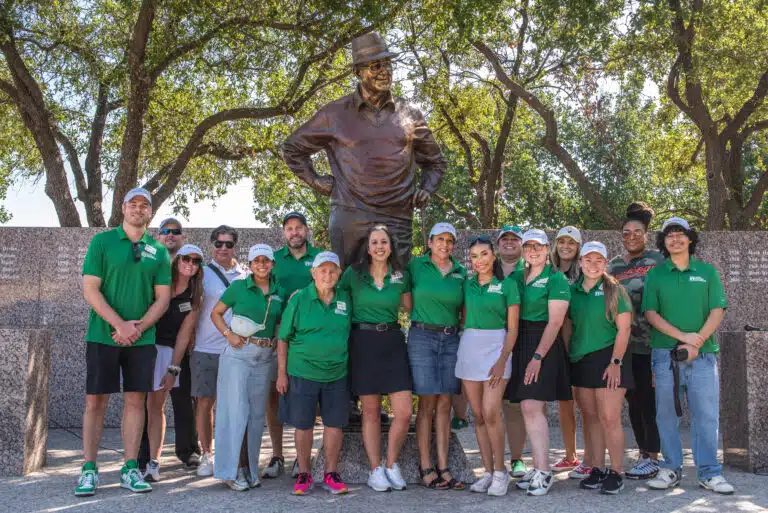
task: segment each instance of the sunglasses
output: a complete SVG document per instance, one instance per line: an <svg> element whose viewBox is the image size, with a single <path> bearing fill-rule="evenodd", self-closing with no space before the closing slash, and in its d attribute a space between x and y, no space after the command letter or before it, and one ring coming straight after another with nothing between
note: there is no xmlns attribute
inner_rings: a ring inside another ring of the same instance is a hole
<svg viewBox="0 0 768 513"><path fill-rule="evenodd" d="M198 266L202 264L202 258L194 257L187 255L184 255L180 256L181 260L186 263L190 263Z"/></svg>
<svg viewBox="0 0 768 513"><path fill-rule="evenodd" d="M138 263L141 259L143 250L145 245L143 242L133 242L132 247L133 257L134 263Z"/></svg>
<svg viewBox="0 0 768 513"><path fill-rule="evenodd" d="M481 235L471 239L469 246L470 248L478 244L487 244L492 246L492 242L489 236L485 235Z"/></svg>
<svg viewBox="0 0 768 513"><path fill-rule="evenodd" d="M179 228L164 228L159 231L160 236L161 235L170 235L168 234L177 235L181 235L183 231Z"/></svg>
<svg viewBox="0 0 768 513"><path fill-rule="evenodd" d="M223 247L226 247L227 249L231 249L234 247L235 243L232 241L222 241L216 240L213 244L215 248L219 249Z"/></svg>

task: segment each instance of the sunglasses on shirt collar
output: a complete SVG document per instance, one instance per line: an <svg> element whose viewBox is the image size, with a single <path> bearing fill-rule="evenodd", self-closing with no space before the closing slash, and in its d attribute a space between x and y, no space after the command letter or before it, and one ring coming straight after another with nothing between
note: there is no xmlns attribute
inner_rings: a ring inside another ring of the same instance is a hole
<svg viewBox="0 0 768 513"><path fill-rule="evenodd" d="M235 243L232 241L222 241L216 240L213 244L215 248L219 249L223 247L226 247L227 249L231 249L234 247Z"/></svg>
<svg viewBox="0 0 768 513"><path fill-rule="evenodd" d="M160 236L161 235L170 235L168 234L177 235L181 235L183 231L179 228L164 228L159 231Z"/></svg>
<svg viewBox="0 0 768 513"><path fill-rule="evenodd" d="M134 263L138 263L141 259L142 253L145 245L144 242L132 242L132 250Z"/></svg>

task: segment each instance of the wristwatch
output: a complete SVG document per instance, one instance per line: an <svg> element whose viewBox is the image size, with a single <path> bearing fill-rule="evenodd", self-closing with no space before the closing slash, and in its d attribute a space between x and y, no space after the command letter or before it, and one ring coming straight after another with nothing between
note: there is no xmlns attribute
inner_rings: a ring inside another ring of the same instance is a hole
<svg viewBox="0 0 768 513"><path fill-rule="evenodd" d="M540 361L542 360L542 356L538 353L534 353L533 357L531 357L535 360Z"/></svg>
<svg viewBox="0 0 768 513"><path fill-rule="evenodd" d="M623 364L622 359L618 358L613 358L612 361L612 363L619 366L620 368Z"/></svg>
<svg viewBox="0 0 768 513"><path fill-rule="evenodd" d="M174 365L169 365L167 369L167 373L173 376L177 376L180 374L181 368L180 366Z"/></svg>

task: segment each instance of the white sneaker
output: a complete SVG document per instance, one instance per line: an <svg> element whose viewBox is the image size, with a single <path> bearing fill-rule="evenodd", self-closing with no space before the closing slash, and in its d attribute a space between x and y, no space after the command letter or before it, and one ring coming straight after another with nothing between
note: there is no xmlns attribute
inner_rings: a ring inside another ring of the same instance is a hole
<svg viewBox="0 0 768 513"><path fill-rule="evenodd" d="M283 473L284 469L284 458L280 457L273 456L270 461L268 465L264 469L262 475L263 478L277 478Z"/></svg>
<svg viewBox="0 0 768 513"><path fill-rule="evenodd" d="M527 490L527 495L534 496L541 496L547 494L553 483L553 476L552 472L548 472L537 470Z"/></svg>
<svg viewBox="0 0 768 513"><path fill-rule="evenodd" d="M370 472L367 484L372 490L379 492L386 492L391 491L392 487L383 466L379 466Z"/></svg>
<svg viewBox="0 0 768 513"><path fill-rule="evenodd" d="M533 468L528 470L522 478L516 482L516 487L521 490L526 490L529 488L530 484L536 474L536 470Z"/></svg>
<svg viewBox="0 0 768 513"><path fill-rule="evenodd" d="M240 492L245 491L249 489L249 483L246 477L245 468L239 468L237 472L237 476L236 480L232 481L227 481L226 483L231 490Z"/></svg>
<svg viewBox="0 0 768 513"><path fill-rule="evenodd" d="M209 453L204 453L200 459L200 463L197 470L197 475L201 477L208 477L214 475L214 456Z"/></svg>
<svg viewBox="0 0 768 513"><path fill-rule="evenodd" d="M160 474L159 470L160 466L158 460L150 460L147 465L144 475L144 480L148 482L158 482L160 479Z"/></svg>
<svg viewBox="0 0 768 513"><path fill-rule="evenodd" d="M295 458L292 468L291 474L293 478L297 478L299 474L299 469L298 460L296 459Z"/></svg>
<svg viewBox="0 0 768 513"><path fill-rule="evenodd" d="M399 491L406 489L406 483L402 475L399 466L395 462L391 468L385 468L385 472L387 478L391 484L393 489Z"/></svg>
<svg viewBox="0 0 768 513"><path fill-rule="evenodd" d="M487 495L492 496L503 496L507 494L509 483L509 477L507 471L494 471L491 485L487 491Z"/></svg>
<svg viewBox="0 0 768 513"><path fill-rule="evenodd" d="M647 484L649 488L659 490L665 490L671 488L673 488L679 484L682 476L677 472L671 469L661 468L655 478L648 480Z"/></svg>
<svg viewBox="0 0 768 513"><path fill-rule="evenodd" d="M493 479L492 473L485 472L482 477L473 483L470 487L470 492L481 493L487 493L490 486L491 486Z"/></svg>
<svg viewBox="0 0 768 513"><path fill-rule="evenodd" d="M253 475L249 469L248 468L245 472L245 477L248 483L250 489L251 488L256 488L261 486L261 483L259 478L258 477L258 470L257 473L257 477L253 477Z"/></svg>
<svg viewBox="0 0 768 513"><path fill-rule="evenodd" d="M734 493L734 487L726 481L726 479L722 475L718 475L703 481L699 479L699 486L717 493L727 495Z"/></svg>

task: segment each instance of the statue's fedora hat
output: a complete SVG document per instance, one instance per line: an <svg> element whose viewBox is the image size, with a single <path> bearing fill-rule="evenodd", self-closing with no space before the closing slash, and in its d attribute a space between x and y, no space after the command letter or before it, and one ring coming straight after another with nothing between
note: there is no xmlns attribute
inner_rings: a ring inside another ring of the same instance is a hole
<svg viewBox="0 0 768 513"><path fill-rule="evenodd" d="M380 34L373 32L358 37L353 40L351 44L352 50L352 64L356 65L383 59L397 57L397 53L390 52L384 40Z"/></svg>

